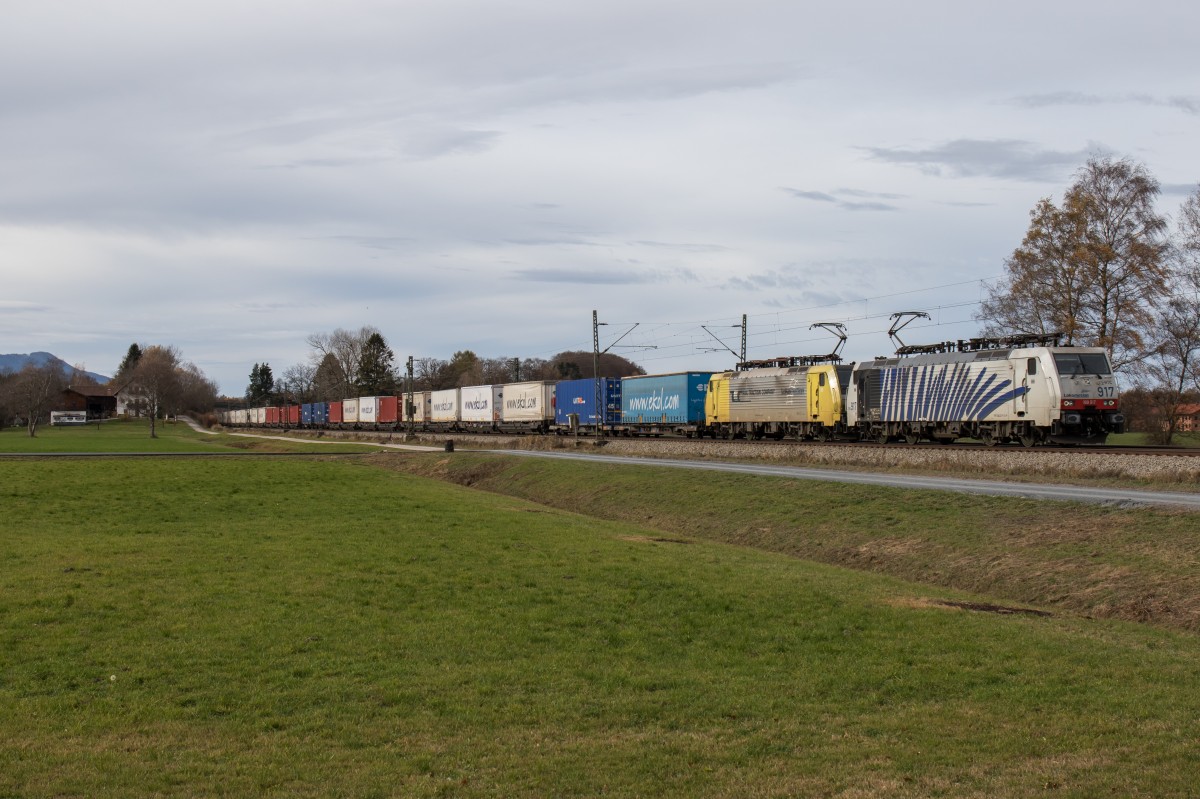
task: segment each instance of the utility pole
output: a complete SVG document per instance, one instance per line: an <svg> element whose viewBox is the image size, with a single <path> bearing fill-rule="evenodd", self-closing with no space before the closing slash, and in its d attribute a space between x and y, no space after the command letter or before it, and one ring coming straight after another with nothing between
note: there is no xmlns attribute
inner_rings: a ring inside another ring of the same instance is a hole
<svg viewBox="0 0 1200 799"><path fill-rule="evenodd" d="M600 377L598 368L599 358L599 331L598 312L594 309L592 314L593 330L593 375L595 391L595 412L597 416L597 433L602 434L606 417L602 403L602 394Z"/></svg>
<svg viewBox="0 0 1200 799"><path fill-rule="evenodd" d="M727 351L739 358L738 364L746 362L747 342L747 315L743 314L740 327L741 331L741 347L740 352L735 352L732 348L725 344L723 340L714 333L704 324L700 327L722 346ZM732 325L728 327L739 327L739 325Z"/></svg>
<svg viewBox="0 0 1200 799"><path fill-rule="evenodd" d="M406 397L405 406L408 430L410 436L413 432L413 422L415 398L414 385L414 358L410 355L407 360L407 373L408 389Z"/></svg>
<svg viewBox="0 0 1200 799"><path fill-rule="evenodd" d="M598 419L598 431L603 433L606 420L606 408L602 403L601 379L599 373L599 355L606 353L614 347L641 323L635 323L601 352L599 345L599 326L604 326L609 323L599 322L597 311L593 309L593 369L596 397L596 411ZM650 349L656 349L656 345L641 345L641 348Z"/></svg>
<svg viewBox="0 0 1200 799"><path fill-rule="evenodd" d="M742 314L741 332L740 363L744 363L746 361L747 351L747 314Z"/></svg>

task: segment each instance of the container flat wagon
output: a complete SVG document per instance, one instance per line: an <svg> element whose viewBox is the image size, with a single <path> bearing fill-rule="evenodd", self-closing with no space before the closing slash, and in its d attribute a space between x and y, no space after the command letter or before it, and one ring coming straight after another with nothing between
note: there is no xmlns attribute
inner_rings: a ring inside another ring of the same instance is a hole
<svg viewBox="0 0 1200 799"><path fill-rule="evenodd" d="M357 398L358 415L357 420L360 426L367 427L367 426L374 427L377 422L377 418L378 398L374 396L365 396Z"/></svg>
<svg viewBox="0 0 1200 799"><path fill-rule="evenodd" d="M577 431L595 432L598 426L615 427L621 423L621 380L614 378L588 378L558 382L555 387L555 425L558 432L565 433ZM598 381L604 416L597 412L597 383Z"/></svg>
<svg viewBox="0 0 1200 799"><path fill-rule="evenodd" d="M467 386L460 389L461 405L461 415L460 424L463 429L480 431L496 429L501 421L504 387L500 385Z"/></svg>
<svg viewBox="0 0 1200 799"><path fill-rule="evenodd" d="M430 415L429 420L431 428L437 430L458 430L461 422L461 392L459 388L431 391Z"/></svg>
<svg viewBox="0 0 1200 799"><path fill-rule="evenodd" d="M432 394L435 392L427 391L403 394L403 402L401 423L406 426L410 421L416 429L425 429L432 420Z"/></svg>
<svg viewBox="0 0 1200 799"><path fill-rule="evenodd" d="M621 389L621 417L620 432L629 435L650 435L659 436L667 433L680 434L690 437L705 431L705 399L712 372L683 372L663 375L636 376L623 378Z"/></svg>
<svg viewBox="0 0 1200 799"><path fill-rule="evenodd" d="M341 424L345 427L354 427L358 425L359 421L359 402L358 398L348 398L342 400L342 409Z"/></svg>
<svg viewBox="0 0 1200 799"><path fill-rule="evenodd" d="M556 384L552 382L538 381L503 385L500 426L504 431L547 433L555 421L555 410Z"/></svg>
<svg viewBox="0 0 1200 799"><path fill-rule="evenodd" d="M399 418L399 398L395 396L381 396L376 398L376 422L378 426L390 429L395 428Z"/></svg>

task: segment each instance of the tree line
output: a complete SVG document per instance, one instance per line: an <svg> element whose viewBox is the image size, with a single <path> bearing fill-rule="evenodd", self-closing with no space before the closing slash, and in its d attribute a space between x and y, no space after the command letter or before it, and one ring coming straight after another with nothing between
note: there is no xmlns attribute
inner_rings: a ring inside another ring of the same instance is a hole
<svg viewBox="0 0 1200 799"><path fill-rule="evenodd" d="M277 378L269 363L254 363L244 398L251 407L284 401L301 403L336 401L353 396L390 396L406 392L409 387L408 361L399 362L381 332L373 326L365 326L356 331L338 329L330 333L313 333L306 338L310 351L307 360L287 367ZM449 359L425 357L412 359L412 389L416 391L437 390L473 385L589 378L593 376L593 353L580 351L562 352L549 359L510 357L482 358L469 349L454 353ZM606 353L599 357L600 375L619 377L646 373L641 367L617 355Z"/></svg>
<svg viewBox="0 0 1200 799"><path fill-rule="evenodd" d="M1146 429L1169 442L1175 431L1181 405L1200 399L1200 186L1185 199L1174 222L1156 209L1162 186L1144 165L1125 158L1094 157L1078 170L1059 203L1043 197L1030 213L1030 225L1021 243L1005 261L1005 277L991 288L977 315L984 336L1019 334L1061 334L1066 345L1105 347L1131 399L1136 398Z"/></svg>
<svg viewBox="0 0 1200 799"><path fill-rule="evenodd" d="M217 386L193 363L184 360L176 347L161 345L142 346L134 342L128 349L109 385L114 393L121 392L130 413L150 418L150 437L157 437L156 419L186 411L204 413L213 410L218 394ZM40 365L28 364L17 372L0 373L0 420L20 419L32 438L67 388L84 389L100 385L77 366L68 374L56 362Z"/></svg>

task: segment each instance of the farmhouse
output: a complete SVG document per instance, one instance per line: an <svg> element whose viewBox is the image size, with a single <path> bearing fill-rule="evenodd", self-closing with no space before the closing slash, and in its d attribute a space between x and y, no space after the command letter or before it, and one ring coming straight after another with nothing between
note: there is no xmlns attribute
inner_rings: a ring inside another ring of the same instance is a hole
<svg viewBox="0 0 1200 799"><path fill-rule="evenodd" d="M1176 430L1179 432L1193 432L1200 431L1200 404L1183 404L1178 406L1176 410L1177 418L1177 425Z"/></svg>
<svg viewBox="0 0 1200 799"><path fill-rule="evenodd" d="M81 385L71 386L63 390L55 410L82 412L86 413L88 419L99 419L108 418L117 414L117 395L109 386L95 385Z"/></svg>

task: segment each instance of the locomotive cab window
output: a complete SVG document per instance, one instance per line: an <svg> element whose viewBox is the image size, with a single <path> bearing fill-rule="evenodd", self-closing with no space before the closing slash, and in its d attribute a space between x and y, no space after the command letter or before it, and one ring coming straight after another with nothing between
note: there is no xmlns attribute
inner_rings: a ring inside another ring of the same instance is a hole
<svg viewBox="0 0 1200 799"><path fill-rule="evenodd" d="M819 373L819 386L824 387L826 384L826 373Z"/></svg>
<svg viewBox="0 0 1200 799"><path fill-rule="evenodd" d="M1027 373L1032 376L1037 374L1037 358L1029 358L1027 362Z"/></svg>
<svg viewBox="0 0 1200 799"><path fill-rule="evenodd" d="M1101 353L1084 353L1056 352L1053 357L1060 376L1071 377L1088 375L1095 376L1105 376L1111 374L1107 357Z"/></svg>

